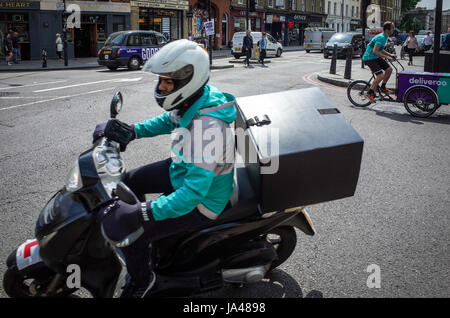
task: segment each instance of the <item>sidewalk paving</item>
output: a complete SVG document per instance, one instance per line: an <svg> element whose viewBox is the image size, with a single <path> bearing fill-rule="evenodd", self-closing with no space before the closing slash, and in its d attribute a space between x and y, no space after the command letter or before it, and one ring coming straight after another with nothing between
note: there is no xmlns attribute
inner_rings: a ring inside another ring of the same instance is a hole
<svg viewBox="0 0 450 318"><path fill-rule="evenodd" d="M318 73L317 76L318 80L337 86L346 87L354 80L365 80L367 81L371 78L372 74L368 66L361 68L361 59L353 59L352 66L351 79L344 79L345 65L345 60L338 60L336 68L336 74L330 74L329 69L325 71ZM407 65L408 60L398 60L403 66L405 70L418 71L423 71L424 65L424 56L414 56L414 65L410 66ZM386 86L391 89L396 89L396 78L395 69L393 72ZM399 67L399 73L402 69ZM396 66L398 64L393 64ZM331 58L330 63L331 65Z"/></svg>
<svg viewBox="0 0 450 318"><path fill-rule="evenodd" d="M2 61L0 67L0 72L26 72L45 71L68 70L74 70L76 69L81 70L86 69L107 68L104 66L102 66L97 63L97 57L91 57L89 58L73 58L68 60L68 66L64 66L64 60L60 61L56 59L51 59L47 60L47 67L43 69L41 60L36 60L22 61L18 64L13 64L9 67L6 62ZM231 68L235 66L227 63L220 59L213 59L213 63L210 69L218 69Z"/></svg>

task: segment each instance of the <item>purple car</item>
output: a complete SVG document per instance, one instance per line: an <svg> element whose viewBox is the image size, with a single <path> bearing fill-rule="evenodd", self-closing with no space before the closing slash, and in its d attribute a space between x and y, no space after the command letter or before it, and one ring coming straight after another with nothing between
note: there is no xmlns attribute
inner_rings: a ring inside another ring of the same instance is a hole
<svg viewBox="0 0 450 318"><path fill-rule="evenodd" d="M112 33L105 42L105 46L98 51L98 64L101 65L106 66L111 70L115 70L119 67L123 66L127 67L131 70L137 70L142 65L155 53L168 42L164 35L155 31L122 31L120 32Z"/></svg>

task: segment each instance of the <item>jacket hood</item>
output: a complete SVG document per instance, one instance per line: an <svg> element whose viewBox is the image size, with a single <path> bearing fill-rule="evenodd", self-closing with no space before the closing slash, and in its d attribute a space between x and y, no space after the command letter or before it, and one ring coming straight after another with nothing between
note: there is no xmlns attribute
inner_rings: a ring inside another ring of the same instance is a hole
<svg viewBox="0 0 450 318"><path fill-rule="evenodd" d="M204 114L200 114L200 110L204 110L230 102L235 101L235 97L230 94L221 92L220 90L213 86L209 85L205 85L205 88L203 94L185 113L180 119L180 127L187 127L196 115L205 116L209 116L217 118L224 121L228 123L232 123L236 118L237 114L235 106L232 106L211 111Z"/></svg>

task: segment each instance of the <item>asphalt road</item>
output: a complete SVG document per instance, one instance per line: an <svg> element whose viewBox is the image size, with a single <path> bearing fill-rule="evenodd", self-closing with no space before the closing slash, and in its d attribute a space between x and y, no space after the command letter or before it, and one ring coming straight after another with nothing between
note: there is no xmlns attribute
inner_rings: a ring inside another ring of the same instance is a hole
<svg viewBox="0 0 450 318"><path fill-rule="evenodd" d="M266 69L258 66L248 69L240 65L230 69L212 71L210 83L238 97L316 86L321 88L363 138L365 142L361 174L355 196L349 198L312 206L307 209L318 233L311 238L298 231L298 245L292 257L269 276L270 280L242 288L229 287L203 295L207 297L450 297L450 291L450 180L450 106L444 106L430 119L419 119L411 117L400 104L377 104L365 109L354 108L346 98L345 89L318 82L314 73L329 69L329 60L324 60L320 53L290 52L271 62ZM0 228L0 275L4 274L6 258L11 251L27 239L32 238L36 219L41 209L54 192L64 185L69 168L80 153L89 148L91 141L91 134L96 124L108 120L109 104L114 91L120 90L124 97L124 107L120 119L130 124L162 113L153 98L156 76L124 70L114 72L104 69L93 70L55 71L31 73L0 73L0 201L2 205ZM169 155L169 135L132 142L123 156L129 169L165 158ZM379 265L381 276L381 288L369 288L366 283L370 274L366 269L372 264ZM0 285L0 297L7 296ZM337 67L343 67L345 61L340 60Z"/></svg>

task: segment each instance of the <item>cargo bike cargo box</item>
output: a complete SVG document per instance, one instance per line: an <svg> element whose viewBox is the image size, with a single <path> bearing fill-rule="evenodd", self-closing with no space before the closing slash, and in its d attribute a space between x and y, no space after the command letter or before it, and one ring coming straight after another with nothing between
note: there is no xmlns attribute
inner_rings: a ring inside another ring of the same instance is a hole
<svg viewBox="0 0 450 318"><path fill-rule="evenodd" d="M259 197L261 213L276 211L354 196L359 175L363 148L363 140L319 88L308 88L239 98L237 102L236 136L237 150L244 162L252 186ZM244 131L246 137L240 137Z"/></svg>

